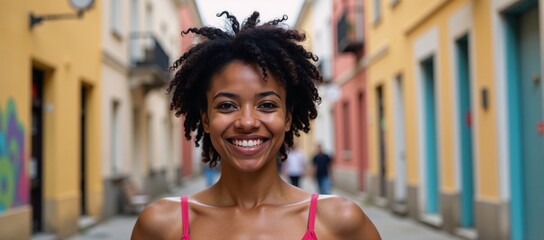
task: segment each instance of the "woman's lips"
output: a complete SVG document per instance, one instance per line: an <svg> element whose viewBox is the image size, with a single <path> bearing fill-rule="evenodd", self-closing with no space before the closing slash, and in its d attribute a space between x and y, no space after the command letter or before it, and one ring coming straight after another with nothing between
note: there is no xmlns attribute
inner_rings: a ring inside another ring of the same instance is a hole
<svg viewBox="0 0 544 240"><path fill-rule="evenodd" d="M264 148L264 146L268 143L268 139L266 138L258 138L244 139L232 138L228 140L228 141L235 151L239 152L244 155L253 155L257 153Z"/></svg>
<svg viewBox="0 0 544 240"><path fill-rule="evenodd" d="M248 148L255 147L262 144L265 140L263 139L232 139L231 142L232 143L237 146L242 147Z"/></svg>

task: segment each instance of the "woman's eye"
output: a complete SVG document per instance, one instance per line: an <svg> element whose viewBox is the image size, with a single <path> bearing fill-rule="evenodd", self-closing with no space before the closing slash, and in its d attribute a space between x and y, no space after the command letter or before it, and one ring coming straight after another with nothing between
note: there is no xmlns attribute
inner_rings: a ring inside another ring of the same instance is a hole
<svg viewBox="0 0 544 240"><path fill-rule="evenodd" d="M262 103L259 107L260 109L267 110L273 110L279 107L277 106L279 105L274 104L276 103L268 102L264 102L266 103Z"/></svg>
<svg viewBox="0 0 544 240"><path fill-rule="evenodd" d="M220 110L234 110L236 108L234 104L230 103L221 103L217 105L216 108Z"/></svg>

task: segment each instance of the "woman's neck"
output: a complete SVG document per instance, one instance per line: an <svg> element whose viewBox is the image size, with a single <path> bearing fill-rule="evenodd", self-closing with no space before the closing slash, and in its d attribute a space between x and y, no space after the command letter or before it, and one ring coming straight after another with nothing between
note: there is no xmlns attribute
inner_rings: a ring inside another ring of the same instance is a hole
<svg viewBox="0 0 544 240"><path fill-rule="evenodd" d="M277 168L274 163L274 168L268 166L262 169L262 171L247 173L240 172L226 166L223 167L220 179L218 181L212 188L217 195L218 202L222 205L236 205L242 208L247 209L255 208L263 204L271 204L275 202L279 199L284 199L285 194L291 186L284 181L279 175Z"/></svg>

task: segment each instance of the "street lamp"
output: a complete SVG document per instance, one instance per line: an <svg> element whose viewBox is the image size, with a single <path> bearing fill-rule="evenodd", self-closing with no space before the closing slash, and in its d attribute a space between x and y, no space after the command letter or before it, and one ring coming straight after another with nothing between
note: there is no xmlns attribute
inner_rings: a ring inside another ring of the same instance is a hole
<svg viewBox="0 0 544 240"><path fill-rule="evenodd" d="M37 24L41 23L42 21L49 20L56 20L69 19L80 18L82 17L84 12L88 10L93 6L94 2L94 0L70 0L70 3L73 8L78 12L76 13L55 14L36 16L31 11L30 16L30 29L31 29Z"/></svg>

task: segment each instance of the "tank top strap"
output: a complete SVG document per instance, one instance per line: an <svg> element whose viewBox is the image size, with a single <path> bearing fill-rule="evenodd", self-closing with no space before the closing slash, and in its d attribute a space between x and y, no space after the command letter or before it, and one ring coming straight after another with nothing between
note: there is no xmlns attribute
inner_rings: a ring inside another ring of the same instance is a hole
<svg viewBox="0 0 544 240"><path fill-rule="evenodd" d="M183 233L181 239L182 240L190 240L189 229L189 220L188 201L188 196L184 196L186 195L182 196L181 197L181 203L182 221Z"/></svg>
<svg viewBox="0 0 544 240"><path fill-rule="evenodd" d="M317 206L319 194L315 193L311 196L310 208L309 213L308 226L307 230L309 230L313 231L314 229L316 214L317 210Z"/></svg>

